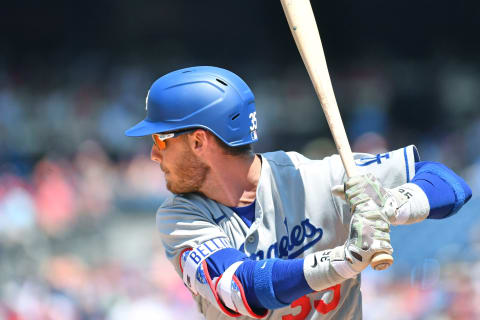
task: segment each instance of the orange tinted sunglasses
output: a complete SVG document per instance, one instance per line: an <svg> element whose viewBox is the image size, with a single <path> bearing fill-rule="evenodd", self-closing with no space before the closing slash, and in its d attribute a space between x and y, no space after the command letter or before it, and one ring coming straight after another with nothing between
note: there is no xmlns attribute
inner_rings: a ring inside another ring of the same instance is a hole
<svg viewBox="0 0 480 320"><path fill-rule="evenodd" d="M152 134L152 138L154 142L158 149L162 150L166 148L166 145L165 140L172 138L177 137L181 135L193 132L198 129L189 129L187 130L179 131L168 133L158 133Z"/></svg>

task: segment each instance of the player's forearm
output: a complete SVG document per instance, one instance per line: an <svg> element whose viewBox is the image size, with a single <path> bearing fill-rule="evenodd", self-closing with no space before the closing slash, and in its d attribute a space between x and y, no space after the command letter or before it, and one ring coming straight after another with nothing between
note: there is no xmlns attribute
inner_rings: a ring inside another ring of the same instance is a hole
<svg viewBox="0 0 480 320"><path fill-rule="evenodd" d="M214 278L226 274L228 269L237 262L242 262L235 270L234 275L238 280L244 292L249 307L261 314L261 309L276 309L289 305L295 300L307 294L325 289L344 281L346 278L341 277L330 264L328 256L332 250L323 251L308 255L305 259L284 260L280 259L266 259L257 261L241 258L244 254L234 249L225 249L207 259L210 277ZM225 299L226 292L219 292L220 298ZM357 274L352 273L352 277Z"/></svg>
<svg viewBox="0 0 480 320"><path fill-rule="evenodd" d="M347 244L331 249L315 252L308 255L303 259L286 260L276 259L267 259L258 261L246 260L236 269L234 275L242 285L248 305L254 310L283 308L299 298L314 291L321 291L340 283L347 279L356 277L368 264L371 253L358 251L371 250L365 246L362 250L356 247L358 243L354 237ZM377 238L371 239L364 233L360 238L374 248L379 249L380 240L387 241L387 236L378 222L373 223L379 227L374 232ZM356 234L360 235L361 231L369 229L368 222L361 218L360 213L355 216L358 220L354 223L359 229ZM363 254L363 259L359 257ZM388 249L386 246L381 248Z"/></svg>
<svg viewBox="0 0 480 320"><path fill-rule="evenodd" d="M254 308L277 309L289 305L295 300L304 295L313 292L306 281L303 271L303 267L304 259L287 260L275 259L266 259L258 261L245 261L235 273L243 285L248 303Z"/></svg>
<svg viewBox="0 0 480 320"><path fill-rule="evenodd" d="M286 260L276 259L268 259L257 261L244 261L242 265L238 268L235 274L243 285L245 291L245 295L250 306L255 309L277 309L288 305L297 299L307 294L325 289L342 282L349 278L354 277L359 273L351 269L349 273L342 276L338 273L330 262L330 258L333 250L339 250L343 251L344 247L342 246L335 249L316 252L308 255L303 259Z"/></svg>

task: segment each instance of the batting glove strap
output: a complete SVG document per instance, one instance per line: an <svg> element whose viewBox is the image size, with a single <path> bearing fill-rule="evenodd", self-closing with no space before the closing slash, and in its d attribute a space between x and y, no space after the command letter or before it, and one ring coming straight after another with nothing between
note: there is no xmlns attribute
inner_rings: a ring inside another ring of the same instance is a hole
<svg viewBox="0 0 480 320"><path fill-rule="evenodd" d="M407 183L393 189L387 189L388 197L382 211L387 215L391 224L396 225L402 225L416 223L422 221L428 217L430 210L430 206L429 201L424 191L417 185L413 183Z"/></svg>
<svg viewBox="0 0 480 320"><path fill-rule="evenodd" d="M338 267L338 272L332 263L332 259L336 263L338 258L342 256L342 252L344 252L344 245L331 250L327 250L315 252L308 255L304 258L304 263L303 267L305 279L311 288L316 291L320 291L342 282L348 278L354 277L357 273L350 269L344 269L344 266Z"/></svg>

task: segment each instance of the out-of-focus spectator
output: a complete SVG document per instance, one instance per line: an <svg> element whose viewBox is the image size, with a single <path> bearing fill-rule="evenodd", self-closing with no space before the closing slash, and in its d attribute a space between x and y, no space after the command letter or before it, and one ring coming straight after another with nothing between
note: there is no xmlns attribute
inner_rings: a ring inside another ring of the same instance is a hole
<svg viewBox="0 0 480 320"><path fill-rule="evenodd" d="M5 237L10 241L21 241L25 233L31 232L35 226L36 210L34 201L31 193L28 189L27 183L21 178L10 173L0 175L0 238Z"/></svg>
<svg viewBox="0 0 480 320"><path fill-rule="evenodd" d="M327 156L329 156L336 153L335 143L331 140L326 138L317 138L308 142L303 148L301 153L307 157L311 159L322 159Z"/></svg>
<svg viewBox="0 0 480 320"><path fill-rule="evenodd" d="M77 210L81 213L95 216L104 215L112 210L113 195L115 183L114 168L105 152L97 142L91 140L87 140L80 145L74 160L77 175L76 179L77 189L76 195L77 199Z"/></svg>
<svg viewBox="0 0 480 320"><path fill-rule="evenodd" d="M35 192L34 194L37 211L37 219L39 226L49 234L55 234L63 231L68 228L75 218L75 193L72 185L64 169L59 164L49 160L43 160L37 164L34 170L33 177Z"/></svg>
<svg viewBox="0 0 480 320"><path fill-rule="evenodd" d="M143 154L134 156L125 166L122 166L122 183L116 186L116 191L124 203L128 203L128 207L133 206L139 208L145 208L146 204L150 206L150 212L153 212L170 193L166 188L164 176L158 165L151 161L148 155Z"/></svg>
<svg viewBox="0 0 480 320"><path fill-rule="evenodd" d="M381 135L377 133L373 132L366 132L358 137L354 142L352 148L353 151L358 152L374 154L378 154L387 152L387 142L385 138Z"/></svg>

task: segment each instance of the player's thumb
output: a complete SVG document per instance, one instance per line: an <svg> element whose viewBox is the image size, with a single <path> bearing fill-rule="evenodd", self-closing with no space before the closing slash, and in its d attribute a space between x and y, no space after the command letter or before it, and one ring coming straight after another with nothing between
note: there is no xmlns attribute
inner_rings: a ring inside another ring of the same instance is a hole
<svg viewBox="0 0 480 320"><path fill-rule="evenodd" d="M332 194L344 200L345 200L345 198L344 185L335 185L331 190Z"/></svg>

